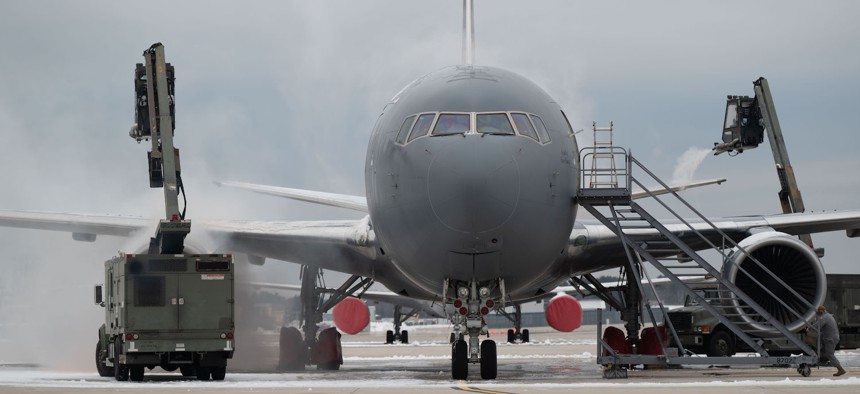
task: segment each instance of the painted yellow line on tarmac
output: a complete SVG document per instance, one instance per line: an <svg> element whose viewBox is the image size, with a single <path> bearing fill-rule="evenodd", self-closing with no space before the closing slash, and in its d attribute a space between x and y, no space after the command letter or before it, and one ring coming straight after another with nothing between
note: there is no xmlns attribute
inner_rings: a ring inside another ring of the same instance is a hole
<svg viewBox="0 0 860 394"><path fill-rule="evenodd" d="M496 391L482 389L473 387L463 386L454 386L456 387L451 387L455 390L470 392L486 394L510 394L512 393Z"/></svg>

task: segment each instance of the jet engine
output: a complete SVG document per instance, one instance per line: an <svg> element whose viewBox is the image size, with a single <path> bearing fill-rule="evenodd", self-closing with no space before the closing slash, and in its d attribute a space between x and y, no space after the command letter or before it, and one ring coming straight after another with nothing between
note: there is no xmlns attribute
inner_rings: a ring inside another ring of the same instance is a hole
<svg viewBox="0 0 860 394"><path fill-rule="evenodd" d="M826 277L823 267L814 250L798 239L787 234L773 231L754 234L738 244L743 250L736 248L731 252L722 270L723 278L732 283L777 320L794 332L799 330L814 317L817 306L823 303L826 291ZM722 298L730 300L722 304L728 313L740 315L738 321L743 328L768 332L777 332L770 324L724 285L721 289ZM762 265L757 264L749 255L753 256ZM774 278L779 278L784 284Z"/></svg>

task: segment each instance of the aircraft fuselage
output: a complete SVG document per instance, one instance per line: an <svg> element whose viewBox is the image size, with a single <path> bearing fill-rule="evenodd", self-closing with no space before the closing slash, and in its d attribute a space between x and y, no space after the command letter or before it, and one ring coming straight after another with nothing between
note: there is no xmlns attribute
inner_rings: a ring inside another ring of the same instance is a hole
<svg viewBox="0 0 860 394"><path fill-rule="evenodd" d="M534 83L514 73L494 68L474 66L454 66L423 76L405 88L385 107L373 131L366 162L366 184L368 208L380 251L416 289L393 289L415 294L421 291L438 295L445 280L486 282L502 278L511 298L528 298L542 287L553 286L563 279L558 266L564 258L577 210L574 198L578 185L579 162L578 149L568 122L559 105Z"/></svg>

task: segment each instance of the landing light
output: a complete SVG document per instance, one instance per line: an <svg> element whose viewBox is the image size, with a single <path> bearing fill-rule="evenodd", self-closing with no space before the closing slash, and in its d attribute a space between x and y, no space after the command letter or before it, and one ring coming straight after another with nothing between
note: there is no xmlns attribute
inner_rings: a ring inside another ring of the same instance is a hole
<svg viewBox="0 0 860 394"><path fill-rule="evenodd" d="M465 298L468 297L469 293L469 289L466 287L461 287L459 288L458 289L458 294L461 298Z"/></svg>
<svg viewBox="0 0 860 394"><path fill-rule="evenodd" d="M479 293L480 297L484 298L488 297L490 293L489 288L485 287L481 287L479 290Z"/></svg>

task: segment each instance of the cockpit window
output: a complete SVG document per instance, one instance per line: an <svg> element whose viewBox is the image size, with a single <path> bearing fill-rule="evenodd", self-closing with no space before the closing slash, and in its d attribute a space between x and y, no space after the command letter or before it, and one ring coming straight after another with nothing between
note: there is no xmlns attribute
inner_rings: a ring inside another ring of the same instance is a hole
<svg viewBox="0 0 860 394"><path fill-rule="evenodd" d="M550 142L550 138L546 128L543 122L538 116L534 115L529 115L534 125L542 143L546 143Z"/></svg>
<svg viewBox="0 0 860 394"><path fill-rule="evenodd" d="M406 116L395 138L395 143L404 145L424 136L464 135L469 134L518 135L530 138L540 144L546 144L550 142L551 138L545 125L539 116L525 112L514 112L498 111L500 112L470 113L465 112L455 113L422 113Z"/></svg>
<svg viewBox="0 0 860 394"><path fill-rule="evenodd" d="M416 121L408 138L408 143L419 137L426 136L432 124L435 117L434 112L429 114L423 114L419 116Z"/></svg>
<svg viewBox="0 0 860 394"><path fill-rule="evenodd" d="M467 132L471 129L470 118L470 114L446 114L444 113L439 115L439 117L433 130L432 135L437 136L446 135L463 134Z"/></svg>
<svg viewBox="0 0 860 394"><path fill-rule="evenodd" d="M415 120L416 116L417 115L413 115L406 118L401 127L398 133L396 138L396 142L403 145L406 141L409 132Z"/></svg>
<svg viewBox="0 0 860 394"><path fill-rule="evenodd" d="M477 132L483 134L493 134L514 135L515 133L506 113L491 113L489 114L480 114L476 115L476 120Z"/></svg>
<svg viewBox="0 0 860 394"><path fill-rule="evenodd" d="M533 127L526 114L522 113L512 113L511 115L518 131L521 135L526 136L535 140L540 141Z"/></svg>

